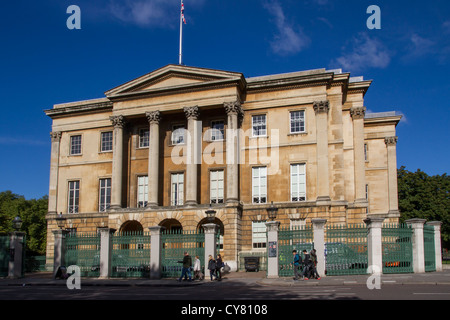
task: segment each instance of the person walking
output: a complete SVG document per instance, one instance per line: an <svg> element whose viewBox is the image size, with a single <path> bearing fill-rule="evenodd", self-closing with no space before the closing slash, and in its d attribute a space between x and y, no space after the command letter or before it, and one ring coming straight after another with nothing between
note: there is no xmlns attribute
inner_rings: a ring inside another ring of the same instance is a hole
<svg viewBox="0 0 450 320"><path fill-rule="evenodd" d="M203 279L203 273L201 271L201 262L198 255L197 257L196 255L195 259L193 271L194 271L194 279L204 280Z"/></svg>
<svg viewBox="0 0 450 320"><path fill-rule="evenodd" d="M223 266L223 262L220 254L217 255L216 264L216 280L220 281L222 280L221 273L221 269Z"/></svg>
<svg viewBox="0 0 450 320"><path fill-rule="evenodd" d="M311 261L311 271L312 277L313 277L318 280L322 279L321 278L317 271L317 257L316 250L314 249L312 249L310 253Z"/></svg>
<svg viewBox="0 0 450 320"><path fill-rule="evenodd" d="M307 252L307 250L303 250L304 257L303 260L303 269L301 274L302 278L302 280L308 280L308 272L310 271L310 267L311 261L310 256Z"/></svg>
<svg viewBox="0 0 450 320"><path fill-rule="evenodd" d="M208 265L208 269L210 273L210 278L212 282L214 277L216 276L215 272L216 268L216 262L212 256L213 255L209 255Z"/></svg>
<svg viewBox="0 0 450 320"><path fill-rule="evenodd" d="M299 278L299 276L298 271L301 264L302 263L300 255L298 254L296 250L293 250L292 253L293 253L293 257L294 261L292 262L293 266L294 274L294 280L298 280Z"/></svg>
<svg viewBox="0 0 450 320"><path fill-rule="evenodd" d="M184 252L184 257L182 261L178 261L178 262L183 264L182 270L182 274L178 280L180 283L184 275L185 279L186 280L188 276L189 277L189 281L192 281L191 271L190 271L192 264L192 260L188 253L189 252Z"/></svg>

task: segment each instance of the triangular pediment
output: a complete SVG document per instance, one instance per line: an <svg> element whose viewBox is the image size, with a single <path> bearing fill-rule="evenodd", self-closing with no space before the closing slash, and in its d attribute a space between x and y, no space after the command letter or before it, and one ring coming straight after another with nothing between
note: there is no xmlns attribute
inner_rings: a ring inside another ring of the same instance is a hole
<svg viewBox="0 0 450 320"><path fill-rule="evenodd" d="M222 71L218 70L184 66L178 65L168 65L117 87L106 92L105 95L109 98L128 96L132 96L138 94L147 94L158 93L181 90L192 88L206 88L209 86L216 86L225 83L236 82L242 82L246 80L241 73Z"/></svg>

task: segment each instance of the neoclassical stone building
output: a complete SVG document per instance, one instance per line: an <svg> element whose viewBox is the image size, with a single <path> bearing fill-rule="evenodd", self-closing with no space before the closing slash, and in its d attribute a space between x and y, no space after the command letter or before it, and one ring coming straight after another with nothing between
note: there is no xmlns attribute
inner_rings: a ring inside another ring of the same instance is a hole
<svg viewBox="0 0 450 320"><path fill-rule="evenodd" d="M53 120L49 195L47 252L49 261L53 253L53 230L57 228L55 218L60 212L67 218L65 227L78 232L95 232L97 228L106 226L122 231L147 231L150 226L160 225L170 229L194 230L202 227L210 204L217 211L216 221L221 227L221 245L225 260L236 267L240 252L265 250L265 222L268 218L265 210L272 204L278 208L277 220L284 226L307 223L313 218L326 218L329 223L360 223L369 215L382 215L388 221L397 221L399 216L397 195L396 126L402 118L393 112L367 113L363 98L372 83L361 78L351 78L349 73L322 69L248 78L240 73L176 65L168 65L106 92L104 98L60 104L44 112Z"/></svg>

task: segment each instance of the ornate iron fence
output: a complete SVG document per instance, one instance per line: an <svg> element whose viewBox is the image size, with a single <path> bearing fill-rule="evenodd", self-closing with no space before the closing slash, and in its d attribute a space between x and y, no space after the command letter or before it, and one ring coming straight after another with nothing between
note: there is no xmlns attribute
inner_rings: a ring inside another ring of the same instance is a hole
<svg viewBox="0 0 450 320"><path fill-rule="evenodd" d="M112 266L112 277L121 277L126 278L130 277L134 278L138 277L149 277L150 269L151 238L149 232L125 232L121 233L115 234L112 237L112 256L111 260Z"/></svg>
<svg viewBox="0 0 450 320"><path fill-rule="evenodd" d="M311 224L306 226L292 227L284 228L280 228L278 236L279 267L279 276L286 277L294 275L293 270L293 255L292 251L297 249L297 253L302 254L303 249L309 252L313 249L313 233Z"/></svg>
<svg viewBox="0 0 450 320"><path fill-rule="evenodd" d="M426 224L425 223L423 232L424 234L424 244L425 266L425 271L428 272L436 271L435 250L434 228L434 227Z"/></svg>
<svg viewBox="0 0 450 320"><path fill-rule="evenodd" d="M100 273L100 237L99 233L71 233L66 236L65 261L67 266L76 265L80 268L81 276L84 277L98 277Z"/></svg>
<svg viewBox="0 0 450 320"><path fill-rule="evenodd" d="M412 259L413 255L412 250L412 236L413 232L411 227L405 224L385 224L382 228L382 251L383 273L409 273L413 272L413 266Z"/></svg>
<svg viewBox="0 0 450 320"><path fill-rule="evenodd" d="M368 262L367 239L368 231L365 224L355 224L351 225L332 225L326 227L325 245L326 275L342 275L363 274L367 274Z"/></svg>
<svg viewBox="0 0 450 320"><path fill-rule="evenodd" d="M204 258L205 248L205 234L200 230L190 231L175 230L171 231L166 231L161 234L162 248L161 255L162 273L162 277L166 278L177 277L181 276L182 264L178 261L182 261L184 256L184 252L188 252L192 259L192 265L196 256L200 257L199 258L203 267L205 264Z"/></svg>

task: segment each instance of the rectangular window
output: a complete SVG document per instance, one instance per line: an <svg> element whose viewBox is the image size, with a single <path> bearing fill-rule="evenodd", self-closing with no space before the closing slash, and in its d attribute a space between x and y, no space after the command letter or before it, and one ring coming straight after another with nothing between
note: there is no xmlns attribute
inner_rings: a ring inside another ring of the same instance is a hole
<svg viewBox="0 0 450 320"><path fill-rule="evenodd" d="M149 130L148 128L143 129L145 128L139 130L139 148L144 148L149 147Z"/></svg>
<svg viewBox="0 0 450 320"><path fill-rule="evenodd" d="M184 188L184 173L175 173L171 175L171 204L172 206L183 205L184 197L183 198Z"/></svg>
<svg viewBox="0 0 450 320"><path fill-rule="evenodd" d="M138 179L138 197L137 201L138 207L146 207L148 202L148 176L139 176Z"/></svg>
<svg viewBox="0 0 450 320"><path fill-rule="evenodd" d="M290 133L300 133L305 132L305 112L306 111L302 110L300 111L296 111L290 112Z"/></svg>
<svg viewBox="0 0 450 320"><path fill-rule="evenodd" d="M306 201L306 174L305 170L306 164L291 164L291 174L290 172L291 179L291 201Z"/></svg>
<svg viewBox="0 0 450 320"><path fill-rule="evenodd" d="M212 121L211 124L211 141L217 141L224 140L224 121L222 120L218 120L216 121Z"/></svg>
<svg viewBox="0 0 450 320"><path fill-rule="evenodd" d="M266 203L267 201L267 167L254 167L256 168L252 168L252 198L253 203Z"/></svg>
<svg viewBox="0 0 450 320"><path fill-rule="evenodd" d="M79 195L80 181L76 180L78 181L69 181L68 188L68 213L78 213L79 211Z"/></svg>
<svg viewBox="0 0 450 320"><path fill-rule="evenodd" d="M222 170L218 170L216 171L211 171L210 174L210 203L224 203L224 171Z"/></svg>
<svg viewBox="0 0 450 320"><path fill-rule="evenodd" d="M262 136L266 136L267 132L266 127L266 115L254 115L256 116L252 116L252 133L253 137Z"/></svg>
<svg viewBox="0 0 450 320"><path fill-rule="evenodd" d="M364 160L367 161L368 161L368 146L366 142L364 145Z"/></svg>
<svg viewBox="0 0 450 320"><path fill-rule="evenodd" d="M75 135L70 137L70 155L77 155L81 154L81 144L82 136L80 135Z"/></svg>
<svg viewBox="0 0 450 320"><path fill-rule="evenodd" d="M111 178L106 178L104 179L100 179L99 194L99 210L100 212L104 212L110 208L111 200Z"/></svg>
<svg viewBox="0 0 450 320"><path fill-rule="evenodd" d="M185 142L185 125L173 125L172 129L172 133L171 138L172 145L184 144Z"/></svg>
<svg viewBox="0 0 450 320"><path fill-rule="evenodd" d="M259 221L257 222L252 222L252 244L253 248L266 248L267 239L266 232L266 226L265 221Z"/></svg>
<svg viewBox="0 0 450 320"><path fill-rule="evenodd" d="M101 152L105 152L112 151L113 149L113 132L111 131L109 132L102 132L101 135Z"/></svg>

